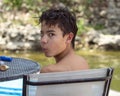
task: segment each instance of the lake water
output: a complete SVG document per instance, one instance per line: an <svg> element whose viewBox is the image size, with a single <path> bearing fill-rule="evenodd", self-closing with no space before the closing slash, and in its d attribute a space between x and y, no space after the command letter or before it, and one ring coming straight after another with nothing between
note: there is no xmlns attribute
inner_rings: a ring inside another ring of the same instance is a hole
<svg viewBox="0 0 120 96"><path fill-rule="evenodd" d="M76 53L82 56L88 61L90 68L97 68L112 67L114 68L114 72L111 84L111 89L115 90L120 92L120 51L100 51L84 50L79 50L81 51L76 51ZM15 57L17 57L31 59L39 63L40 63L41 67L46 65L51 64L55 62L53 58L47 58L42 54L44 53L38 52L15 52L17 53L11 52L0 52L0 55L5 55Z"/></svg>

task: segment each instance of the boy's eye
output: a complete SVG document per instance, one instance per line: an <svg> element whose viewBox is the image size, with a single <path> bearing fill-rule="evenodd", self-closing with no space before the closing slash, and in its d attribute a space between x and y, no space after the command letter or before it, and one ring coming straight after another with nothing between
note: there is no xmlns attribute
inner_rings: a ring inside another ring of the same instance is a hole
<svg viewBox="0 0 120 96"><path fill-rule="evenodd" d="M50 36L48 37L51 37L55 35L52 33L47 34Z"/></svg>

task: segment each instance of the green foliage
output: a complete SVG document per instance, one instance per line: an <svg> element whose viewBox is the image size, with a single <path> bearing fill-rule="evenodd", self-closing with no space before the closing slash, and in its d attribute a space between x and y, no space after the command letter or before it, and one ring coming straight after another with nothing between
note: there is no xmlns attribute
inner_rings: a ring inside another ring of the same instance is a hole
<svg viewBox="0 0 120 96"><path fill-rule="evenodd" d="M101 30L105 28L104 24L96 24L92 25L94 24L89 24L88 28L89 27L90 28L94 28L96 30Z"/></svg>
<svg viewBox="0 0 120 96"><path fill-rule="evenodd" d="M22 9L31 10L37 11L36 10L38 11L40 7L35 7L38 6L39 6L42 1L43 0L3 0L4 8L7 10L16 10L14 9L19 10L24 10Z"/></svg>
<svg viewBox="0 0 120 96"><path fill-rule="evenodd" d="M3 0L3 2L6 6L8 9L9 10L15 9L19 10L21 8L23 0L11 0L13 1L9 0Z"/></svg>
<svg viewBox="0 0 120 96"><path fill-rule="evenodd" d="M95 24L97 25L93 26L95 30L101 30L105 28L105 26L101 24Z"/></svg>
<svg viewBox="0 0 120 96"><path fill-rule="evenodd" d="M88 0L85 2L91 4L93 1L94 0Z"/></svg>
<svg viewBox="0 0 120 96"><path fill-rule="evenodd" d="M28 10L33 10L38 12L39 11L40 11L41 6L40 8L42 1L43 0L24 0L24 2L23 3Z"/></svg>
<svg viewBox="0 0 120 96"><path fill-rule="evenodd" d="M83 19L80 19L77 23L78 28L78 32L77 35L81 35L82 33L86 32L86 27Z"/></svg>

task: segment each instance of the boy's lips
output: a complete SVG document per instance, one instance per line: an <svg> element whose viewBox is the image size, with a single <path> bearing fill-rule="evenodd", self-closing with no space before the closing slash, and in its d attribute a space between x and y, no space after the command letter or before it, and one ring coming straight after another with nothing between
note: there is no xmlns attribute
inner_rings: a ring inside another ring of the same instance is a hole
<svg viewBox="0 0 120 96"><path fill-rule="evenodd" d="M48 49L44 48L41 49L45 52L49 50Z"/></svg>

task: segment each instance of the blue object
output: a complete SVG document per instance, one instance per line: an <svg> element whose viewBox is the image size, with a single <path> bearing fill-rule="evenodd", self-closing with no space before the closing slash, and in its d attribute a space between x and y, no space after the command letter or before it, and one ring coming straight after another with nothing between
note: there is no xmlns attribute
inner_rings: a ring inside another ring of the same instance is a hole
<svg viewBox="0 0 120 96"><path fill-rule="evenodd" d="M13 58L12 57L4 56L0 56L0 61L4 61L11 62Z"/></svg>

